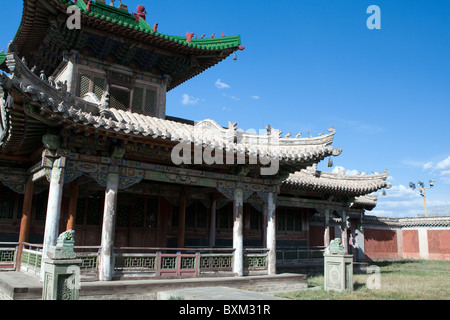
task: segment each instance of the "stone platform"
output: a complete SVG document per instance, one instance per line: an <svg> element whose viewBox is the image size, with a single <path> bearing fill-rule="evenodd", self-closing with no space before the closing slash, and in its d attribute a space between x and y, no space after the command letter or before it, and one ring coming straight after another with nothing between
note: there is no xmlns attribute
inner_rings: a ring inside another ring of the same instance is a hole
<svg viewBox="0 0 450 320"><path fill-rule="evenodd" d="M81 282L80 300L157 300L159 292L195 288L200 291L204 288L203 292L209 292L208 296L201 294L201 300L236 300L237 296L232 294L233 290L226 289L215 293L210 288L228 288L241 290L239 296L246 300L259 300L265 297L269 300L274 298L272 293L302 290L307 289L307 276L302 274L279 274L271 276L264 275L237 277L208 277L172 279L161 279L125 280L106 282L95 281L87 282ZM0 272L0 299L7 300L40 300L42 296L42 285L37 278L18 272Z"/></svg>

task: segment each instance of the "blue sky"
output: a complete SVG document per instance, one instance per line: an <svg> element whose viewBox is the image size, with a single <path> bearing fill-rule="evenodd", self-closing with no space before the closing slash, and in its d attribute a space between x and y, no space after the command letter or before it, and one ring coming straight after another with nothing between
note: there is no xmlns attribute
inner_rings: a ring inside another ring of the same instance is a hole
<svg viewBox="0 0 450 320"><path fill-rule="evenodd" d="M379 197L378 206L371 214L394 217L424 215L423 201L418 192L409 189L408 182L436 180L435 188L427 191L428 214L450 214L450 144L449 140L450 96L450 2L439 0L370 0L292 0L270 1L263 0L191 1L171 0L161 1L123 0L132 12L140 4L144 4L149 14L147 20L150 24L159 23L159 33L183 36L187 31L208 35L241 35L245 50L237 53L238 61L230 58L170 92L167 101L167 114L194 120L213 119L224 126L229 121L237 122L240 129L263 129L268 124L284 132L311 132L314 136L332 126L337 130L333 146L344 150L340 156L333 159L335 167L344 167L349 174L358 171L371 173L389 169L391 188L385 197ZM4 1L1 12L2 30L0 38L0 50L6 47L17 31L21 19L22 1ZM381 10L381 30L368 30L366 23L370 15L366 11L370 5L377 5ZM318 166L320 170L329 171L325 161Z"/></svg>

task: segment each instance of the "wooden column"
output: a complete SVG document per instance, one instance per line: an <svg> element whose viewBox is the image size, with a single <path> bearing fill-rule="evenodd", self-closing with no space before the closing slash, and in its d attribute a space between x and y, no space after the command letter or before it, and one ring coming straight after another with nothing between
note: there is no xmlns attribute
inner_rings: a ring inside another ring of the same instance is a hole
<svg viewBox="0 0 450 320"><path fill-rule="evenodd" d="M347 229L348 231L347 222L347 218L346 211L344 210L342 210L341 215L341 237L342 245L344 248L345 255L346 254L348 254L348 240Z"/></svg>
<svg viewBox="0 0 450 320"><path fill-rule="evenodd" d="M276 204L275 195L272 193L268 193L267 203L264 204L264 213L267 218L267 235L266 246L269 250L268 255L268 274L272 275L276 274Z"/></svg>
<svg viewBox="0 0 450 320"><path fill-rule="evenodd" d="M209 238L209 245L211 248L216 246L216 208L217 200L212 197L211 196L210 205L210 219Z"/></svg>
<svg viewBox="0 0 450 320"><path fill-rule="evenodd" d="M42 259L47 258L47 254L48 250L51 246L55 246L59 234L59 225L61 210L61 204L63 191L65 170L64 168L65 164L65 158L61 157L55 161L51 172L49 192L45 226L43 250ZM42 264L41 277L42 282L44 274L43 269L44 264Z"/></svg>
<svg viewBox="0 0 450 320"><path fill-rule="evenodd" d="M356 252L355 257L356 255L356 261L361 262L365 259L364 238L364 230L363 225L362 218L356 223L355 224L355 246Z"/></svg>
<svg viewBox="0 0 450 320"><path fill-rule="evenodd" d="M16 270L18 271L20 270L21 258L23 250L23 243L28 241L29 235L29 230L31 219L32 203L34 191L34 184L30 178L25 185L25 190L23 203L21 223L20 227L19 240L19 245L16 260Z"/></svg>
<svg viewBox="0 0 450 320"><path fill-rule="evenodd" d="M244 257L243 234L244 225L243 212L243 189L235 189L234 193L233 208L234 225L233 230L233 246L234 250L233 268L233 272L239 276L243 276L244 270Z"/></svg>
<svg viewBox="0 0 450 320"><path fill-rule="evenodd" d="M327 247L329 246L330 242L330 228L329 221L330 213L330 209L325 209L323 210L324 216L324 246Z"/></svg>
<svg viewBox="0 0 450 320"><path fill-rule="evenodd" d="M185 190L181 190L180 194L179 203L179 214L178 235L178 248L184 248L185 246L185 234L186 214L186 195Z"/></svg>
<svg viewBox="0 0 450 320"><path fill-rule="evenodd" d="M101 243L101 247L99 269L99 281L111 281L114 270L114 249L115 227L115 219L116 215L117 199L119 180L119 174L115 171L119 169L110 167L110 171L107 176L107 183L105 197L102 232Z"/></svg>
<svg viewBox="0 0 450 320"><path fill-rule="evenodd" d="M70 188L70 196L68 208L68 213L69 215L67 223L66 230L74 230L75 228L75 222L77 210L77 206L79 190L78 185L75 181L71 183Z"/></svg>

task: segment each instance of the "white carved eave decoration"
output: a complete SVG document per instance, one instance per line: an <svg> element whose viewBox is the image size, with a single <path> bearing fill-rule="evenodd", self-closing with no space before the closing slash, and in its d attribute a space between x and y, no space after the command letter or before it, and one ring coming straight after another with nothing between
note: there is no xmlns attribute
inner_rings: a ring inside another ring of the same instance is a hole
<svg viewBox="0 0 450 320"><path fill-rule="evenodd" d="M296 189L301 189L319 191L328 191L361 195L366 195L364 199L371 202L376 201L373 197L367 195L369 194L381 189L389 187L386 181L389 172L386 170L382 173L375 173L371 175L355 175L357 176L346 175L342 172L338 174L318 171L313 166L290 175L283 183L284 186Z"/></svg>

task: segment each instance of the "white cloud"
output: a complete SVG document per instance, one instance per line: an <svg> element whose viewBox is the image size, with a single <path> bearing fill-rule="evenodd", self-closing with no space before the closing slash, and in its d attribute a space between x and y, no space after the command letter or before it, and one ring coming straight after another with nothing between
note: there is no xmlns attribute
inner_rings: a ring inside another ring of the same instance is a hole
<svg viewBox="0 0 450 320"><path fill-rule="evenodd" d="M352 169L354 170L347 170L343 167L341 166L337 166L333 168L332 173L334 173L338 174L340 170L345 172L345 175L354 176L356 176L358 174L358 170Z"/></svg>
<svg viewBox="0 0 450 320"><path fill-rule="evenodd" d="M450 170L445 170L440 173L441 178L445 183L449 183L450 185Z"/></svg>
<svg viewBox="0 0 450 320"><path fill-rule="evenodd" d="M219 79L215 82L215 86L219 89L226 89L230 88L230 85L227 84L221 81L223 80Z"/></svg>
<svg viewBox="0 0 450 320"><path fill-rule="evenodd" d="M393 176L389 175L388 174L387 181L394 182L395 180L395 178Z"/></svg>
<svg viewBox="0 0 450 320"><path fill-rule="evenodd" d="M429 162L427 163L426 163L423 165L423 169L428 170L433 168L434 164L433 162Z"/></svg>
<svg viewBox="0 0 450 320"><path fill-rule="evenodd" d="M447 158L435 164L433 162L429 162L424 164L423 167L424 170L428 170L435 174L439 174L440 176L442 181L447 184L450 184L450 156L447 157Z"/></svg>
<svg viewBox="0 0 450 320"><path fill-rule="evenodd" d="M200 100L199 98L195 98L187 94L183 94L182 97L181 103L184 105L196 105L199 101Z"/></svg>
<svg viewBox="0 0 450 320"><path fill-rule="evenodd" d="M438 164L437 162L436 169L440 170L449 169L450 169L450 156L448 157L444 160L439 162Z"/></svg>
<svg viewBox="0 0 450 320"><path fill-rule="evenodd" d="M251 99L258 100L260 99L260 96L250 96Z"/></svg>
<svg viewBox="0 0 450 320"><path fill-rule="evenodd" d="M237 96L230 95L223 93L223 96L231 99L232 100L236 101L240 101L240 98L236 97Z"/></svg>
<svg viewBox="0 0 450 320"><path fill-rule="evenodd" d="M394 217L414 217L423 213L423 201L416 190L415 192L410 188L403 185L395 185L386 191L386 196L379 196L378 198L377 205L373 212L367 213L372 215Z"/></svg>
<svg viewBox="0 0 450 320"><path fill-rule="evenodd" d="M404 185L395 185L386 191L386 196L379 196L378 199L376 208L371 212L366 212L366 214L371 215L393 217L409 217L424 216L424 204L423 199L418 191L415 191ZM436 214L442 215L450 213L450 201L447 199L438 199L430 198L427 193L427 210L429 215Z"/></svg>
<svg viewBox="0 0 450 320"><path fill-rule="evenodd" d="M424 168L425 164L422 162L408 159L406 160L402 160L402 163L408 167L417 168Z"/></svg>
<svg viewBox="0 0 450 320"><path fill-rule="evenodd" d="M410 199L416 196L416 195L415 191L410 188L403 185L393 185L387 192L388 196L391 198L405 198L405 197Z"/></svg>

